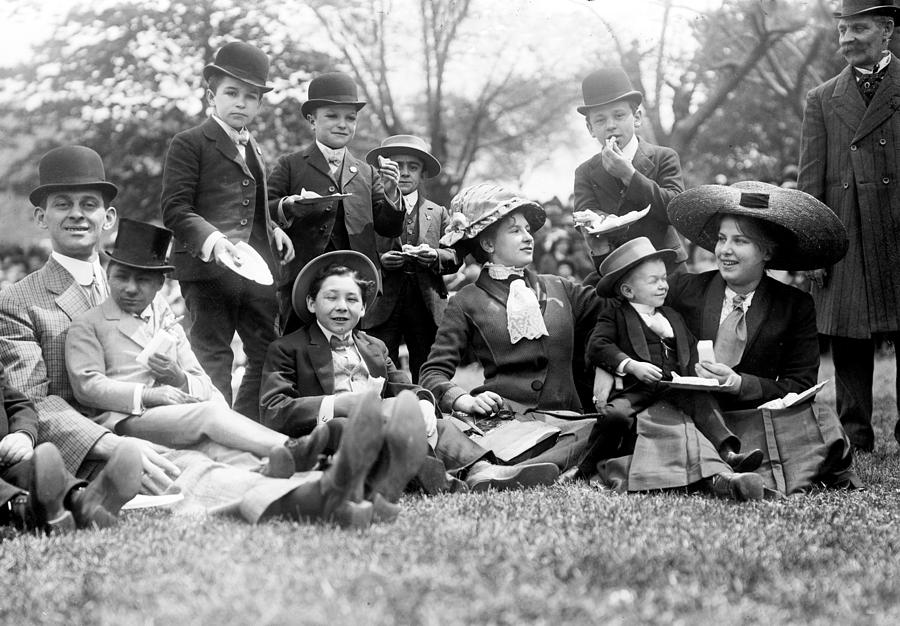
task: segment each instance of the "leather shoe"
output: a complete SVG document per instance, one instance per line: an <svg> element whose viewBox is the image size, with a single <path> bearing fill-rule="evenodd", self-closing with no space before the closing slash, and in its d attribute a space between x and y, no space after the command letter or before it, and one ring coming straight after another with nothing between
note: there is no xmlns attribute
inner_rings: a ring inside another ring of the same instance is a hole
<svg viewBox="0 0 900 626"><path fill-rule="evenodd" d="M377 493L373 496L372 504L373 512L372 521L378 523L386 523L393 522L399 515L401 508L399 504L387 501L381 494Z"/></svg>
<svg viewBox="0 0 900 626"><path fill-rule="evenodd" d="M469 491L468 485L463 481L449 474L446 470L444 463L432 456L426 456L420 469L415 476L413 481L415 485L428 495L435 495L439 493L457 493Z"/></svg>
<svg viewBox="0 0 900 626"><path fill-rule="evenodd" d="M581 473L579 466L575 466L567 470L559 475L555 482L558 484L574 484L580 482L584 482L588 479Z"/></svg>
<svg viewBox="0 0 900 626"><path fill-rule="evenodd" d="M406 487L419 471L427 455L428 447L424 422L418 401L413 391L403 390L396 398L384 431L384 443L377 462L367 482L370 494L381 494L387 502L396 503Z"/></svg>
<svg viewBox="0 0 900 626"><path fill-rule="evenodd" d="M297 438L289 438L283 445L273 447L269 452L267 465L260 472L265 476L276 478L289 478L296 472L305 472L313 469L319 460L319 455L323 453L328 444L330 436L328 424L318 424L309 435Z"/></svg>
<svg viewBox="0 0 900 626"><path fill-rule="evenodd" d="M755 449L745 453L740 453L728 450L723 459L734 471L739 473L746 472L752 472L759 468L765 458L761 449Z"/></svg>
<svg viewBox="0 0 900 626"><path fill-rule="evenodd" d="M554 463L540 463L512 466L502 466L494 465L484 461L479 461L472 466L466 478L466 482L472 492L485 491L489 489L504 490L520 489L535 486L552 484L559 476L559 468Z"/></svg>
<svg viewBox="0 0 900 626"><path fill-rule="evenodd" d="M117 524L117 516L123 505L134 497L140 489L143 469L141 448L137 443L128 439L123 439L119 444L100 474L84 488L74 490L70 498L70 509L74 515L76 523L79 528L93 527L104 528Z"/></svg>
<svg viewBox="0 0 900 626"><path fill-rule="evenodd" d="M764 496L764 483L762 477L754 473L720 473L709 479L709 489L716 497L732 499L739 501L761 500Z"/></svg>
<svg viewBox="0 0 900 626"><path fill-rule="evenodd" d="M63 533L75 530L75 521L71 512L66 509L64 503L68 488L69 476L60 453L54 445L49 443L42 443L34 449L32 464L32 490L30 496L36 524L50 533Z"/></svg>

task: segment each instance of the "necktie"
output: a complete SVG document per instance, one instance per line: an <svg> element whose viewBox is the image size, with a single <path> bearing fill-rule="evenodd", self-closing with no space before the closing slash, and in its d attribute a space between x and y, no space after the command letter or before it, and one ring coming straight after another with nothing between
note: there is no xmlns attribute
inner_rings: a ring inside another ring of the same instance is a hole
<svg viewBox="0 0 900 626"><path fill-rule="evenodd" d="M660 313L656 313L642 318L650 329L650 330L663 339L673 338L674 332L668 320Z"/></svg>
<svg viewBox="0 0 900 626"><path fill-rule="evenodd" d="M237 134L236 143L241 146L245 146L249 143L250 137L250 133L246 128L242 128Z"/></svg>
<svg viewBox="0 0 900 626"><path fill-rule="evenodd" d="M329 341L331 349L335 351L342 351L350 347L353 343L351 336L349 336L345 339L341 339L334 335L332 335Z"/></svg>
<svg viewBox="0 0 900 626"><path fill-rule="evenodd" d="M736 366L741 360L746 344L747 335L745 314L743 303L745 298L741 295L735 295L732 300L733 310L728 314L719 327L714 344L714 350L717 361L730 367Z"/></svg>
<svg viewBox="0 0 900 626"><path fill-rule="evenodd" d="M331 156L328 160L330 170L333 176L335 175L341 166L342 160L339 156Z"/></svg>
<svg viewBox="0 0 900 626"><path fill-rule="evenodd" d="M91 284L88 287L89 296L92 306L97 306L103 302L107 298L108 294L105 283L98 278L95 273Z"/></svg>

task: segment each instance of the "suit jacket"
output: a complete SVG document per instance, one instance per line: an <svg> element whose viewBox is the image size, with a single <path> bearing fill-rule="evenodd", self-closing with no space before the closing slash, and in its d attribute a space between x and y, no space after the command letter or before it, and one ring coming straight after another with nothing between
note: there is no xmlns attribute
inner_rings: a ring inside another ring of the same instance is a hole
<svg viewBox="0 0 900 626"><path fill-rule="evenodd" d="M836 76L808 93L802 128L798 187L827 204L842 221L849 235L849 247L845 257L830 269L824 289L813 288L819 327L822 333L844 337L869 338L873 332L900 332L900 239L897 235L900 220L900 114L900 59L894 56L889 63L887 73L867 108L849 66Z"/></svg>
<svg viewBox="0 0 900 626"><path fill-rule="evenodd" d="M81 404L105 412L96 415L94 419L111 430L123 419L134 414L134 389L139 386L153 387L156 381L150 369L135 360L138 355L153 338L153 334L146 324L120 309L113 299L109 298L103 303L76 317L71 324L66 340L66 359L69 378L75 396ZM187 378L187 390L200 400L223 399L193 353L182 326L174 321L174 315L165 299L158 293L151 305L156 320L162 320L162 325L175 341L175 346L169 353L183 369Z"/></svg>
<svg viewBox="0 0 900 626"><path fill-rule="evenodd" d="M0 365L0 440L8 434L18 432L27 432L36 443L38 436L38 417L33 403L22 393L10 386L5 372L2 365Z"/></svg>
<svg viewBox="0 0 900 626"><path fill-rule="evenodd" d="M684 261L687 255L676 232L669 222L667 212L668 203L684 189L680 159L674 150L639 140L637 152L632 162L636 172L627 188L603 168L599 153L577 167L575 174L574 193L574 207L575 211L590 210L602 214L623 215L629 212L642 210L650 205L649 214L629 227L626 232L612 241L613 248L639 236L647 236L657 249L664 248L675 249L679 254L677 260Z"/></svg>
<svg viewBox="0 0 900 626"><path fill-rule="evenodd" d="M320 327L315 322L278 339L270 344L263 370L260 398L261 422L272 429L292 437L303 436L312 431L317 424L319 410L325 396L334 395L334 373L331 347ZM406 374L395 367L383 342L360 331L354 331L353 336L357 348L371 376L386 378L382 397L393 397L406 388L412 390L421 398L434 402L433 396L420 387L412 384Z"/></svg>
<svg viewBox="0 0 900 626"><path fill-rule="evenodd" d="M732 397L721 394L719 399L724 410L752 408L770 400L782 397L790 392L799 393L816 384L819 365L819 348L813 300L808 294L765 275L756 290L751 304L746 314L747 342L740 362L733 369L743 377L739 396ZM726 284L717 270L698 274L681 274L670 277L670 287L666 302L683 315L688 328L698 339L714 340L718 330Z"/></svg>
<svg viewBox="0 0 900 626"><path fill-rule="evenodd" d="M587 361L614 374L620 363L628 357L637 361L650 362L662 366L652 356L647 343L646 332L650 332L643 320L634 308L625 302L618 301L614 304L601 311L587 346ZM693 366L697 361L696 341L679 313L670 307L664 306L658 310L671 324L674 334L678 366L677 373L684 375L694 375ZM626 375L624 379L625 388L645 385L631 375Z"/></svg>
<svg viewBox="0 0 900 626"><path fill-rule="evenodd" d="M200 125L177 134L170 144L165 160L162 195L162 217L165 226L174 232L176 244L173 250L174 278L180 280L206 280L215 279L231 271L212 262L204 262L199 257L202 245L213 232L220 231L232 241L249 242L257 210L264 218L268 248L257 250L267 262L277 280L282 265L275 262L273 231L274 223L266 211L267 184L265 175L266 167L260 148L252 136L245 150L255 156L261 172L259 181L240 155L234 143L218 122L210 118Z"/></svg>
<svg viewBox="0 0 900 626"><path fill-rule="evenodd" d="M415 263L414 279L432 316L435 326L439 325L447 304L448 293L442 275L456 273L462 260L454 249L440 246L439 240L448 225L450 217L447 209L428 200L420 193L416 206L412 211L418 222L419 235L415 244L427 244L437 251L437 259L431 266L425 267ZM387 320L399 302L404 280L407 275L403 268L394 270L382 268L382 293L367 313L364 320L366 327L373 327ZM379 255L390 250L401 250L401 241L399 236L390 238L377 236L376 243Z"/></svg>
<svg viewBox="0 0 900 626"><path fill-rule="evenodd" d="M398 236L402 229L404 210L385 197L381 179L373 167L346 151L339 182L332 177L328 163L314 142L304 150L279 158L269 178L269 208L294 243L296 258L288 265L279 286L290 286L301 269L306 263L324 252L334 229L338 202L342 202L345 226L349 237L350 248L366 255L380 268L380 262L375 239L375 233L388 237ZM280 201L287 196L300 193L303 188L324 196L339 192L352 194L343 200L279 208Z"/></svg>
<svg viewBox="0 0 900 626"><path fill-rule="evenodd" d="M535 291L549 336L531 340L523 339L512 345L507 325L506 304L509 293L509 282L493 280L484 269L474 284L467 285L451 298L427 361L421 369L420 384L435 395L443 412L450 412L457 398L468 392L453 381L457 368L469 353L484 367L484 384L470 392L474 395L488 389L527 409L583 411L584 394L580 394L576 379L582 383L586 370L583 348L602 304L594 290L580 286L556 276L536 274L526 269L526 282Z"/></svg>
<svg viewBox="0 0 900 626"><path fill-rule="evenodd" d="M92 307L88 296L64 267L51 257L42 268L0 292L0 361L5 369L10 386L19 390L34 402L39 417L38 440L51 442L59 449L70 472L76 473L98 439L109 431L82 414L94 414L76 401L69 382L65 362L65 337L72 319Z"/></svg>

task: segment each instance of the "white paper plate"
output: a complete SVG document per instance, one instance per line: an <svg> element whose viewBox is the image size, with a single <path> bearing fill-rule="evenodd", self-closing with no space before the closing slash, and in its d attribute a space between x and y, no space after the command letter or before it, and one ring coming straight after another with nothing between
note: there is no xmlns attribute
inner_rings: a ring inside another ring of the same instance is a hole
<svg viewBox="0 0 900 626"><path fill-rule="evenodd" d="M337 193L325 196L309 197L302 198L294 203L302 205L309 205L322 202L340 199L348 197L352 194L349 193Z"/></svg>
<svg viewBox="0 0 900 626"><path fill-rule="evenodd" d="M246 242L238 242L234 247L239 251L243 258L243 263L239 266L235 265L230 257L225 257L224 265L239 275L257 283L264 285L271 285L274 281L273 277L267 265L261 255Z"/></svg>
<svg viewBox="0 0 900 626"><path fill-rule="evenodd" d="M709 391L715 391L721 387L717 380L693 376L680 376L674 373L672 381L661 381L661 383L677 389L683 389Z"/></svg>
<svg viewBox="0 0 900 626"><path fill-rule="evenodd" d="M647 215L650 209L650 205L639 211L633 211L620 216L611 215L601 216L594 214L603 217L602 221L591 223L580 223L580 225L589 235L596 235L605 234L624 229Z"/></svg>
<svg viewBox="0 0 900 626"><path fill-rule="evenodd" d="M185 499L183 493L174 493L154 496L139 494L122 506L122 510L131 510L151 508L167 508Z"/></svg>

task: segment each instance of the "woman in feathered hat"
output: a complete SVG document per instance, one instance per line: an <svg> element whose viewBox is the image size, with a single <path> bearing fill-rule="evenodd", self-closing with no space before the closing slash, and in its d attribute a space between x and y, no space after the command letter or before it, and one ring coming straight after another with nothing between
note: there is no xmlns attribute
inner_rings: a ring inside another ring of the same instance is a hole
<svg viewBox="0 0 900 626"><path fill-rule="evenodd" d="M535 274L529 267L533 261L534 233L544 225L545 214L541 206L495 184L478 184L462 190L451 202L451 223L440 244L456 247L463 255L470 254L484 266L476 282L461 289L449 302L427 362L421 370L420 384L433 392L443 412L459 411L482 417L497 414L501 409L567 411L578 414L583 412L583 398L590 402L590 383L584 361L583 346L594 324L600 303L593 291L556 276ZM577 420L563 425L563 435L552 449L531 460L553 461L563 470L573 465L584 448L593 420ZM472 353L484 368L485 383L469 392L451 380L466 353Z"/></svg>

